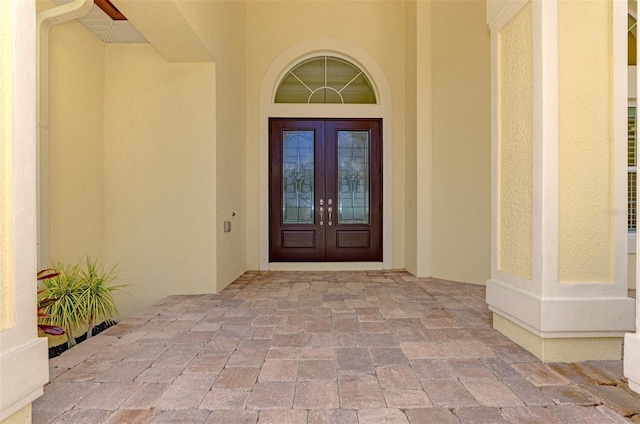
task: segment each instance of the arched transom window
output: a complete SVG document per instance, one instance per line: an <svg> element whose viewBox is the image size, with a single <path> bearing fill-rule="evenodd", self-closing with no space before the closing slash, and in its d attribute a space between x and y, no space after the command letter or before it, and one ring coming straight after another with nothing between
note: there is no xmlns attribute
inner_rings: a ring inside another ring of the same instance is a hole
<svg viewBox="0 0 640 424"><path fill-rule="evenodd" d="M303 61L289 70L279 84L275 97L275 103L322 103L345 104L376 104L376 96L370 81L361 69L346 60L330 56L320 56Z"/></svg>

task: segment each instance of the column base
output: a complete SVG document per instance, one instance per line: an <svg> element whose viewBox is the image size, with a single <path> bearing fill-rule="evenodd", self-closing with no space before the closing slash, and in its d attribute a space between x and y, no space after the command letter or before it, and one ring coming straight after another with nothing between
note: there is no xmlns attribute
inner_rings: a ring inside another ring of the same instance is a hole
<svg viewBox="0 0 640 424"><path fill-rule="evenodd" d="M49 380L49 367L47 347L47 339L43 337L35 337L25 344L7 352L0 351L0 373L2 380L0 387L0 422L11 417L43 394L43 387Z"/></svg>
<svg viewBox="0 0 640 424"><path fill-rule="evenodd" d="M636 333L636 334L625 334L624 357L624 374L628 379L629 388L635 392L640 393L640 334Z"/></svg>
<svg viewBox="0 0 640 424"><path fill-rule="evenodd" d="M494 328L522 346L544 362L576 362L590 360L620 360L622 356L622 342L625 332L635 331L635 299L613 295L603 290L610 288L603 286L602 297L579 297L583 288L588 287L592 293L594 285L589 286L576 284L569 287L575 291L575 297L551 297L545 298L500 281L487 280L487 302L494 315Z"/></svg>
<svg viewBox="0 0 640 424"><path fill-rule="evenodd" d="M530 352L543 362L578 362L592 360L620 360L622 356L622 337L590 337L568 338L542 338L494 312L493 317L493 327L504 335Z"/></svg>
<svg viewBox="0 0 640 424"><path fill-rule="evenodd" d="M15 413L4 420L0 421L0 424L32 424L32 411L31 404L27 405L20 410Z"/></svg>

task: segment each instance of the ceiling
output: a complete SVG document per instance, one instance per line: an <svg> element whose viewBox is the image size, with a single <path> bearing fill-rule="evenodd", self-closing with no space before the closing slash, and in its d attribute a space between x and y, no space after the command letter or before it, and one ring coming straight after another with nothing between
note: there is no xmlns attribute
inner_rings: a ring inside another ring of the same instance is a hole
<svg viewBox="0 0 640 424"><path fill-rule="evenodd" d="M107 0L94 0L93 8L89 14L76 20L100 39L106 43L146 43L147 41L127 19ZM69 3L74 0L53 0L54 3L58 5ZM106 13L103 8L108 11Z"/></svg>

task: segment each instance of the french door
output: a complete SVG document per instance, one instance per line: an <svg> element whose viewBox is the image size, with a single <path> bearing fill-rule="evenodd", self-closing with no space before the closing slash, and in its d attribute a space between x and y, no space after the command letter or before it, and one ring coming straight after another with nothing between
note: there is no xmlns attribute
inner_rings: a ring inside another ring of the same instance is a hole
<svg viewBox="0 0 640 424"><path fill-rule="evenodd" d="M270 123L270 205L269 209L270 231L270 261L382 261L382 160L381 119L328 119L320 120L271 118Z"/></svg>

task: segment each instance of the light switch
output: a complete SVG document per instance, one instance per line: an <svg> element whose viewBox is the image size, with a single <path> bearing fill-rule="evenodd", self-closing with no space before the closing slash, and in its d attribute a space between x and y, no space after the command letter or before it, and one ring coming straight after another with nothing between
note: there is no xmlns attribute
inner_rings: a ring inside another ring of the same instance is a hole
<svg viewBox="0 0 640 424"><path fill-rule="evenodd" d="M231 230L231 222L229 221L224 221L224 232L230 232Z"/></svg>

